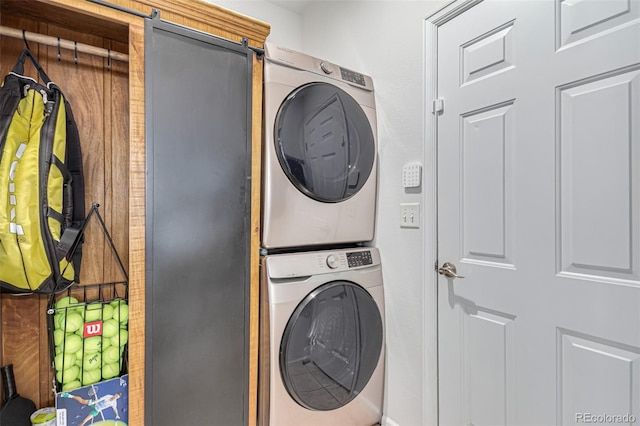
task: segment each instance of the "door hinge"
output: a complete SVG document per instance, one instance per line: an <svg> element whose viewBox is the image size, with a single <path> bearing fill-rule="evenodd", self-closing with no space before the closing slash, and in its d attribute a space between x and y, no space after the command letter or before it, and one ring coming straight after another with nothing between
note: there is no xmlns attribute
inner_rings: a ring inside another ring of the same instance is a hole
<svg viewBox="0 0 640 426"><path fill-rule="evenodd" d="M442 98L438 98L432 101L432 113L435 114L443 114L444 110L444 99Z"/></svg>

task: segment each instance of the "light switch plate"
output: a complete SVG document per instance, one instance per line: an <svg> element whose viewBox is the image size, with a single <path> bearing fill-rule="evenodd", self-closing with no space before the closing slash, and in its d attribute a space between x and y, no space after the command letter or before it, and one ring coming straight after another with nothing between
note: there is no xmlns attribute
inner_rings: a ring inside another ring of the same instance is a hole
<svg viewBox="0 0 640 426"><path fill-rule="evenodd" d="M420 203L400 203L400 226L403 228L420 228Z"/></svg>

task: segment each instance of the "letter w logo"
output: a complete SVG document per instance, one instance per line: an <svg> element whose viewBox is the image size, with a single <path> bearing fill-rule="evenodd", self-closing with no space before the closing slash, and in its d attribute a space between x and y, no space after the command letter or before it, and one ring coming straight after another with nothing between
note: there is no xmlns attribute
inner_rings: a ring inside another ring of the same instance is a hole
<svg viewBox="0 0 640 426"><path fill-rule="evenodd" d="M98 336L102 335L102 321L96 321L92 322L89 322L84 324L84 330L83 337L85 338L94 336Z"/></svg>

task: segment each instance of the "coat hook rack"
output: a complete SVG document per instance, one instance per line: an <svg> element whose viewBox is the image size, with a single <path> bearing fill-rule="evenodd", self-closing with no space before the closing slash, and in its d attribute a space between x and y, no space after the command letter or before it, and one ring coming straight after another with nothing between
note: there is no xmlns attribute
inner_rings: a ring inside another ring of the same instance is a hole
<svg viewBox="0 0 640 426"><path fill-rule="evenodd" d="M123 62L129 62L129 55L119 52L113 52L109 53L107 49L96 47L90 45L62 39L55 37L13 28L0 25L0 36L5 36L18 39L22 39L26 42L29 41L57 48L59 53L61 49L74 50L76 59L78 52L105 58L111 57L111 59Z"/></svg>

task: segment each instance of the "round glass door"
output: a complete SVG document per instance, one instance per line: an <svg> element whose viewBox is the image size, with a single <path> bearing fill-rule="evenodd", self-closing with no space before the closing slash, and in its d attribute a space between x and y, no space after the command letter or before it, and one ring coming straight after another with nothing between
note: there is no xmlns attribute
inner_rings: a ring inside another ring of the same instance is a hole
<svg viewBox="0 0 640 426"><path fill-rule="evenodd" d="M375 145L373 133L369 121L359 104L345 91L333 85L325 83L311 83L298 88L289 95L280 108L276 119L275 136L276 150L281 165L285 173L294 186L309 197L322 202L338 202L348 199L359 191L368 179L375 161Z"/></svg>
<svg viewBox="0 0 640 426"><path fill-rule="evenodd" d="M381 353L383 337L383 330L381 314L374 300L368 292L356 284L346 281L333 281L317 288L312 292L298 305L287 324L281 341L279 359L281 375L286 389L293 399L306 409L326 411L340 408L352 400L364 389L376 367Z"/></svg>

